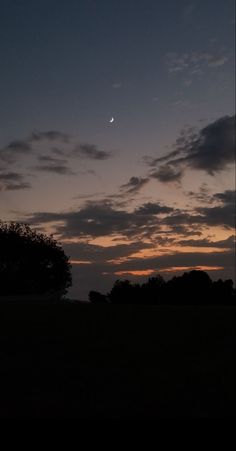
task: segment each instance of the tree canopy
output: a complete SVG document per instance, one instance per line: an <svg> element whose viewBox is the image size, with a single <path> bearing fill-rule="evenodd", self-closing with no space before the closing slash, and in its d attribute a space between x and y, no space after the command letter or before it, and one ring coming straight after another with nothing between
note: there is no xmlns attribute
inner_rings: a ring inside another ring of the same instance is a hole
<svg viewBox="0 0 236 451"><path fill-rule="evenodd" d="M233 287L233 281L230 279L223 281L221 279L213 282L209 276L205 271L197 270L193 270L166 281L159 275L149 278L148 281L142 284L133 284L128 280L116 280L110 292L104 296L97 292L95 296L90 293L89 298L90 302L95 303L103 302L107 302L115 304L139 304L166 305L164 304L179 305L184 304L186 305L231 304L235 302L235 291Z"/></svg>
<svg viewBox="0 0 236 451"><path fill-rule="evenodd" d="M55 295L60 297L66 293L72 282L71 275L71 265L60 244L55 241L52 237L35 231L28 224L0 222L0 296L13 295Z"/></svg>

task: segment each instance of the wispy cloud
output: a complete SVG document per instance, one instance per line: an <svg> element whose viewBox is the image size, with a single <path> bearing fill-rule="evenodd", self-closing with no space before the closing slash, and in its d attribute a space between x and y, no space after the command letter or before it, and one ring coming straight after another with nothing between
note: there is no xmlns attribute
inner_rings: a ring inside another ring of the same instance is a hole
<svg viewBox="0 0 236 451"><path fill-rule="evenodd" d="M75 147L73 151L73 154L82 158L85 158L95 160L105 160L111 157L111 153L103 150L99 150L96 146L92 144L88 144L84 143L85 144L80 144Z"/></svg>
<svg viewBox="0 0 236 451"><path fill-rule="evenodd" d="M64 143L68 143L70 140L71 139L69 135L65 133L59 131L51 130L50 130L48 131L43 132L39 131L35 131L30 135L29 140L31 142L38 142L47 140L48 141L55 141Z"/></svg>
<svg viewBox="0 0 236 451"><path fill-rule="evenodd" d="M0 191L8 191L26 189L31 188L31 187L30 183L26 182L23 175L15 172L3 172L1 173L0 174Z"/></svg>
<svg viewBox="0 0 236 451"><path fill-rule="evenodd" d="M228 62L228 56L221 53L201 52L183 53L179 54L174 52L166 54L166 62L168 70L170 74L182 72L186 72L192 75L200 73L207 68L216 68L222 66Z"/></svg>
<svg viewBox="0 0 236 451"><path fill-rule="evenodd" d="M143 186L147 184L149 182L149 178L147 177L136 177L134 176L130 178L130 180L125 184L121 185L121 191L122 191L128 194L135 194L139 192Z"/></svg>
<svg viewBox="0 0 236 451"><path fill-rule="evenodd" d="M38 171L49 172L59 175L75 175L75 171L74 173L68 166L60 164L55 164L51 165L39 165L32 168Z"/></svg>
<svg viewBox="0 0 236 451"><path fill-rule="evenodd" d="M122 83L120 82L115 82L117 83L113 83L112 86L114 89L118 89L122 87Z"/></svg>

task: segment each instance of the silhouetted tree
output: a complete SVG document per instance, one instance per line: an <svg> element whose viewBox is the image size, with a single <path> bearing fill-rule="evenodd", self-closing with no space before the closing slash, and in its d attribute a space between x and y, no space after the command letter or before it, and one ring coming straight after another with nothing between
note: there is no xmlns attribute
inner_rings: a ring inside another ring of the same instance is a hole
<svg viewBox="0 0 236 451"><path fill-rule="evenodd" d="M0 295L52 295L59 298L65 294L72 282L71 276L69 259L65 254L61 246L53 238L41 233L38 233L25 224L0 222Z"/></svg>
<svg viewBox="0 0 236 451"><path fill-rule="evenodd" d="M89 300L90 302L95 304L99 303L107 303L108 301L107 297L99 292L95 291L90 291L89 294Z"/></svg>
<svg viewBox="0 0 236 451"><path fill-rule="evenodd" d="M143 299L146 299L146 303L147 302L151 304L155 304L159 303L160 300L164 293L165 282L162 276L158 275L157 276L149 278L148 281L141 286L142 296Z"/></svg>
<svg viewBox="0 0 236 451"><path fill-rule="evenodd" d="M197 302L199 304L206 304L209 297L212 284L212 282L208 274L203 271L193 270L189 272L177 277L173 277L170 281L167 282L167 292L173 303L177 303L179 304L183 303L192 304Z"/></svg>
<svg viewBox="0 0 236 451"><path fill-rule="evenodd" d="M204 271L197 270L193 270L180 276L176 276L167 282L159 275L155 277L149 278L147 282L141 285L137 284L133 284L128 280L117 280L114 285L111 291L107 296L110 302L118 304L170 304L180 305L183 304L188 305L235 304L235 291L233 287L233 281L230 279L223 281L221 279L213 283L208 274Z"/></svg>
<svg viewBox="0 0 236 451"><path fill-rule="evenodd" d="M122 304L133 303L134 299L134 289L132 285L129 280L116 280L110 293L108 293L108 298L110 302L117 304Z"/></svg>
<svg viewBox="0 0 236 451"><path fill-rule="evenodd" d="M235 293L234 294L233 281L230 279L228 279L224 281L221 279L220 279L212 283L212 291L214 298L214 299L218 300L218 304L219 303L222 298L227 298L232 297Z"/></svg>

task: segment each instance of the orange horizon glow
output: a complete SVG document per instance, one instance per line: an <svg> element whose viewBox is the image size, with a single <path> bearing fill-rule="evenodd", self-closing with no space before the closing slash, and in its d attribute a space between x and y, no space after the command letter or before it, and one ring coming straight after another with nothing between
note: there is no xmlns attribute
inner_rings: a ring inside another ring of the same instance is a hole
<svg viewBox="0 0 236 451"><path fill-rule="evenodd" d="M160 269L156 269L138 270L130 270L124 271L126 270L114 272L116 273L113 274L120 276L128 275L135 276L146 276L151 275L155 273L157 274L161 272L162 273L168 273L182 271L198 270L205 271L209 271L222 270L225 268L221 266L183 266L181 267L172 267Z"/></svg>

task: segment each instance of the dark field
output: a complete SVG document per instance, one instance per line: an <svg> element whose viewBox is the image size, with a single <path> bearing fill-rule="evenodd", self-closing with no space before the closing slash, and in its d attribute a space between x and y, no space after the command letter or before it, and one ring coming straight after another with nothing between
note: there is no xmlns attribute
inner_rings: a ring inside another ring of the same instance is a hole
<svg viewBox="0 0 236 451"><path fill-rule="evenodd" d="M173 307L76 304L56 305L19 305L12 303L8 305L0 305L0 357L1 361L0 416L7 418L75 418L92 419L115 418L132 419L179 418L235 418L235 307Z"/></svg>

